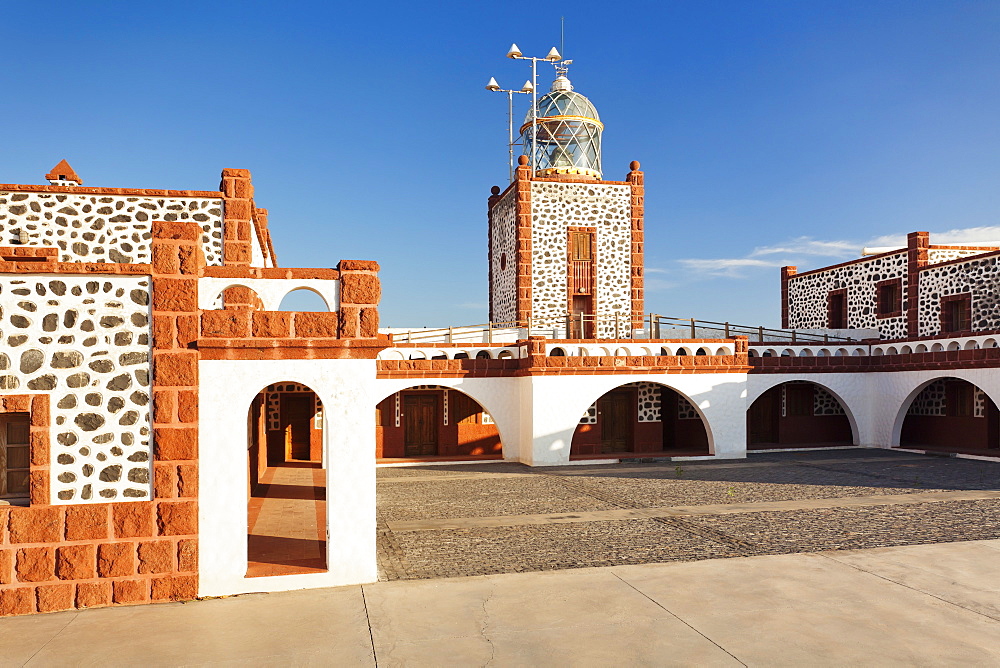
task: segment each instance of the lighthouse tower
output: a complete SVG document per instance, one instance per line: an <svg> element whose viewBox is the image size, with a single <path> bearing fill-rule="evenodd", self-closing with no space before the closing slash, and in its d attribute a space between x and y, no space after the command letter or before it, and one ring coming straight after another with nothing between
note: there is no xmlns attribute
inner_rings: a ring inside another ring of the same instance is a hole
<svg viewBox="0 0 1000 668"><path fill-rule="evenodd" d="M551 88L528 113L521 131L523 151L512 183L503 191L494 185L489 201L489 256L490 318L493 323L515 323L519 327L565 329L569 338L627 338L643 324L643 174L634 160L624 182L602 180L601 137L604 127L592 102L575 90L561 67Z"/></svg>

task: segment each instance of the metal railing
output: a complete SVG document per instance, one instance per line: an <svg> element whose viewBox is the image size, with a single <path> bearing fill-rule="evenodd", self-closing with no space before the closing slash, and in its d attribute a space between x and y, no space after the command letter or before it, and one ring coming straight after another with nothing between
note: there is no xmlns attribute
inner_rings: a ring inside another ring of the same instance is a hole
<svg viewBox="0 0 1000 668"><path fill-rule="evenodd" d="M619 339L706 338L730 339L736 336L747 336L751 343L801 343L857 342L857 339L834 335L703 320L692 318L679 318L650 313L644 316L639 327L632 326L640 323L626 314L611 314L607 315L579 313L547 318L530 318L520 321L507 321L394 333L390 335L391 343L454 342L458 339L471 344L478 343L493 345L495 337L512 336L516 339L538 335L554 338ZM472 341L473 336L481 340Z"/></svg>

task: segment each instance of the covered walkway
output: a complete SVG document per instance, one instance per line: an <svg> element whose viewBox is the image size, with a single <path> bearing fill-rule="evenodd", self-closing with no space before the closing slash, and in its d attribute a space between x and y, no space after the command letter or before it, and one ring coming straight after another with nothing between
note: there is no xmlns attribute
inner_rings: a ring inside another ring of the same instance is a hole
<svg viewBox="0 0 1000 668"><path fill-rule="evenodd" d="M325 471L316 464L297 462L268 468L252 492L248 508L248 566L247 577L255 577L320 572L326 570L326 518Z"/></svg>

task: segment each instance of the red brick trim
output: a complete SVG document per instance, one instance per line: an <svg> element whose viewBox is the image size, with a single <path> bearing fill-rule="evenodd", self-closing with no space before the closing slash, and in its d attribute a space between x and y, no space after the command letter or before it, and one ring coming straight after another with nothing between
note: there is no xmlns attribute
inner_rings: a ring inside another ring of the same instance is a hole
<svg viewBox="0 0 1000 668"><path fill-rule="evenodd" d="M49 472L50 468L50 414L49 410L50 398L49 394L5 394L0 397L0 414L23 413L28 414L29 426L29 499L31 506L44 506L50 504ZM0 574L0 585L4 582ZM13 503L15 500L5 500Z"/></svg>
<svg viewBox="0 0 1000 668"><path fill-rule="evenodd" d="M45 260L39 261L33 258L23 261L8 261L0 257L0 274L11 273L71 274L108 274L131 275L149 275L151 270L151 264L82 263L66 262L57 262Z"/></svg>
<svg viewBox="0 0 1000 668"><path fill-rule="evenodd" d="M985 252L1000 251L1000 247L994 246L971 246L949 245L944 245L932 244L927 247L931 250L975 250ZM975 256L967 256L971 258Z"/></svg>
<svg viewBox="0 0 1000 668"><path fill-rule="evenodd" d="M789 328L789 280L796 275L797 266L785 266L781 268L781 325L783 329Z"/></svg>
<svg viewBox="0 0 1000 668"><path fill-rule="evenodd" d="M493 240L493 218L492 211L495 206L501 199L499 186L493 186L491 189L491 194L488 199L487 222L488 222L487 229L488 236L487 253L489 319L491 322L495 320L494 305L494 288L493 255L494 251Z"/></svg>
<svg viewBox="0 0 1000 668"><path fill-rule="evenodd" d="M919 336L919 305L920 301L919 288L919 270L928 265L929 232L913 232L907 235L907 299L905 307L907 316L907 334L912 337Z"/></svg>
<svg viewBox="0 0 1000 668"><path fill-rule="evenodd" d="M81 186L50 185L0 184L0 191L54 193L96 195L119 195L182 198L209 198L222 199L223 193L215 191L174 190L152 189L112 188L85 187Z"/></svg>
<svg viewBox="0 0 1000 668"><path fill-rule="evenodd" d="M223 246L224 265L249 265L252 258L251 229L253 225L254 210L253 189L249 170L241 169L223 169L220 189L224 197Z"/></svg>
<svg viewBox="0 0 1000 668"><path fill-rule="evenodd" d="M876 319L883 319L893 317L898 317L903 315L903 278L900 277L876 282L876 298L875 315ZM895 301L890 311L883 313L881 310L881 287L893 284L897 286Z"/></svg>
<svg viewBox="0 0 1000 668"><path fill-rule="evenodd" d="M320 338L311 339L291 338L202 338L198 345L201 360L273 360L296 359L375 359L380 352L389 346L387 338L369 339L342 339Z"/></svg>
<svg viewBox="0 0 1000 668"><path fill-rule="evenodd" d="M631 213L631 302L632 321L631 330L643 328L644 302L644 173L639 171L640 165L638 161L633 161L630 165L630 171L626 179L631 189L630 209Z"/></svg>
<svg viewBox="0 0 1000 668"><path fill-rule="evenodd" d="M1000 250L995 250L991 249L983 253L961 257L937 263L924 265L920 267L920 271L931 269L936 269L943 266L961 264L967 262L975 261L990 257L994 257L1000 255Z"/></svg>
<svg viewBox="0 0 1000 668"><path fill-rule="evenodd" d="M516 320L518 325L529 322L533 312L532 293L532 257L531 168L526 164L520 164L517 168L515 177L516 195L516 256L512 259L516 264Z"/></svg>
<svg viewBox="0 0 1000 668"><path fill-rule="evenodd" d="M203 268L200 276L218 278L231 278L238 279L242 278L273 279L309 279L336 280L340 278L340 273L337 269L327 268L262 268L243 265L239 266L207 266Z"/></svg>
<svg viewBox="0 0 1000 668"><path fill-rule="evenodd" d="M982 349L915 353L873 356L771 357L753 357L749 359L752 373L863 373L930 370L941 371L952 371L977 368L997 368L1000 364L1000 348L980 348Z"/></svg>

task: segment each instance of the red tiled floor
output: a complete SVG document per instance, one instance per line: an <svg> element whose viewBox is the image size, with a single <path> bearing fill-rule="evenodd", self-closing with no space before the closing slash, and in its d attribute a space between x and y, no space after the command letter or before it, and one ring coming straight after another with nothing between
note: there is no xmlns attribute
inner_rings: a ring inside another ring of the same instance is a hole
<svg viewBox="0 0 1000 668"><path fill-rule="evenodd" d="M266 470L248 503L248 564L247 577L255 577L320 572L326 570L325 513L325 471L317 466L295 462L284 466L270 467Z"/></svg>

